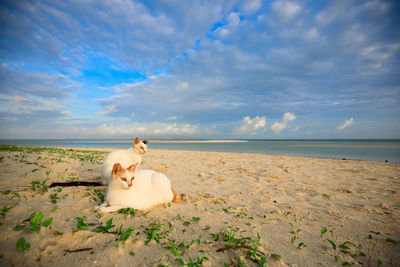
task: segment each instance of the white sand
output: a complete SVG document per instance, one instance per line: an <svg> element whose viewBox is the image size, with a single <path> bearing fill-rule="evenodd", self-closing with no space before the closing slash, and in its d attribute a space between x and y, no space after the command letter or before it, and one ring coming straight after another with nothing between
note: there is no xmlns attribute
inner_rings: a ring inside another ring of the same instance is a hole
<svg viewBox="0 0 400 267"><path fill-rule="evenodd" d="M96 188L78 187L64 187L60 193L53 187L42 195L29 189L31 181L46 179L46 171L51 170L46 184L79 176L80 181L100 181L101 160L107 153L97 155L89 162L92 154L66 150L64 154L43 152L0 152L0 191L13 190L8 194L0 194L1 207L17 204L0 218L0 266L153 266L164 265L179 266L170 244L174 239L177 246L182 241L187 245L196 240L189 248L177 249L184 263L204 257L203 266L237 266L241 260L248 266L258 266L249 257L249 249L257 248L258 260L264 255L268 266L340 266L346 262L355 266L376 266L381 262L383 266L400 266L400 164L359 161L226 153L150 150L143 158L142 169L152 169L165 173L170 179L176 192L185 194L183 203L155 207L147 214L137 211L135 216L114 213L101 216L92 209L97 203L89 193ZM21 223L35 211L43 213L45 219L52 217L51 229L42 226L39 233L27 230L29 222ZM134 230L124 245L115 246L116 230L122 224L124 230L134 224ZM111 218L116 226L108 231L115 233L93 233L92 229ZM159 244L153 239L146 245L147 233L160 223ZM89 223L88 230L72 232L77 226L76 217L86 216L85 222ZM26 252L16 250L16 241L22 237L32 245ZM230 241L222 238L221 232L228 233L231 227L236 231ZM243 239L241 245L233 240L250 237L257 240L257 232L260 237L259 244ZM11 230L19 223L25 224L26 228L19 231ZM57 193L57 204L50 202L50 195ZM320 232L324 226L328 231L322 237ZM346 241L348 249L338 247ZM95 187L105 194L105 187ZM335 242L335 250L327 239ZM281 259L277 260L272 254L279 254ZM219 241L214 241L215 234L219 234ZM88 249L83 251L70 252L78 249ZM12 192L17 192L21 197L15 196ZM58 231L64 234L55 236ZM51 211L57 205L57 211ZM335 256L340 258L335 263Z"/></svg>

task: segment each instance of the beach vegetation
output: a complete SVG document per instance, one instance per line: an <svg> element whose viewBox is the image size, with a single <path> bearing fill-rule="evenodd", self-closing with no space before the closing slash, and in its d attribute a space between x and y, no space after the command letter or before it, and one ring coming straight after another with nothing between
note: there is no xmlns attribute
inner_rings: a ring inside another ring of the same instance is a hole
<svg viewBox="0 0 400 267"><path fill-rule="evenodd" d="M321 234L321 238L327 231L327 227L324 226L324 228L323 226L320 232Z"/></svg>
<svg viewBox="0 0 400 267"><path fill-rule="evenodd" d="M334 250L336 250L336 245L332 240L328 239L326 239L331 245Z"/></svg>
<svg viewBox="0 0 400 267"><path fill-rule="evenodd" d="M144 243L146 245L152 240L154 239L156 243L159 243L161 238L158 232L161 230L161 226L163 225L156 222L152 222L149 229L144 231L144 232L146 235L146 239Z"/></svg>
<svg viewBox="0 0 400 267"><path fill-rule="evenodd" d="M49 196L52 203L55 204L57 203L57 201L59 198L57 194L58 193L53 193L55 194L52 194Z"/></svg>
<svg viewBox="0 0 400 267"><path fill-rule="evenodd" d="M58 206L54 206L52 210L51 211L52 213L58 210L60 208Z"/></svg>
<svg viewBox="0 0 400 267"><path fill-rule="evenodd" d="M129 214L130 217L134 217L136 216L136 212L134 208L124 208L119 210L118 209L118 213L123 214L125 214L124 219L125 217L125 221L126 220Z"/></svg>
<svg viewBox="0 0 400 267"><path fill-rule="evenodd" d="M54 218L49 217L51 218L46 219L42 224L42 226L46 227L46 228L52 223L53 219Z"/></svg>
<svg viewBox="0 0 400 267"><path fill-rule="evenodd" d="M297 234L302 230L298 229L296 230L295 231L294 226L292 222L290 222L291 228L290 232L288 232L292 234L292 236L290 240L293 245L297 239Z"/></svg>
<svg viewBox="0 0 400 267"><path fill-rule="evenodd" d="M86 219L86 216L81 216L83 217L76 217L77 224L77 228L72 231L75 232L81 230L87 230L88 228L88 224L83 221Z"/></svg>
<svg viewBox="0 0 400 267"><path fill-rule="evenodd" d="M73 182L81 180L78 178L80 177L72 177L68 178L69 179L65 182Z"/></svg>
<svg viewBox="0 0 400 267"><path fill-rule="evenodd" d="M41 181L37 180L35 180L31 182L31 188L30 186L31 191L39 193L42 195L46 192L48 191L48 185L46 185L47 179L45 179Z"/></svg>
<svg viewBox="0 0 400 267"><path fill-rule="evenodd" d="M26 227L26 230L33 232L38 232L41 230L41 226L48 228L54 219L51 217L42 222L44 215L39 211L37 211L33 213L26 219L21 223L17 224L13 229L15 231L20 231ZM30 223L27 227L26 222Z"/></svg>
<svg viewBox="0 0 400 267"><path fill-rule="evenodd" d="M145 217L152 211L146 211L148 212L144 212L141 214Z"/></svg>
<svg viewBox="0 0 400 267"><path fill-rule="evenodd" d="M392 244L397 244L400 242L396 241L390 237L388 237L384 240L387 242L394 243Z"/></svg>
<svg viewBox="0 0 400 267"><path fill-rule="evenodd" d="M28 251L31 246L30 243L26 242L27 241L23 238L25 237L21 237L21 239L20 237L16 243L16 246L17 250L24 252Z"/></svg>
<svg viewBox="0 0 400 267"><path fill-rule="evenodd" d="M87 196L90 196L92 200L93 200L99 204L102 204L104 202L105 198L103 194L97 189L93 189L91 190L90 190L86 192Z"/></svg>
<svg viewBox="0 0 400 267"><path fill-rule="evenodd" d="M5 217L7 212L16 206L15 204L10 206L5 205L7 206L2 206L4 207L0 210L0 214L3 218Z"/></svg>
<svg viewBox="0 0 400 267"><path fill-rule="evenodd" d="M97 232L108 233L108 229L109 230L114 227L116 226L112 224L113 218L113 217L111 218L107 221L105 226L104 227L102 223L100 223L100 225L93 229L92 232Z"/></svg>
<svg viewBox="0 0 400 267"><path fill-rule="evenodd" d="M114 243L117 247L121 241L122 242L124 246L126 241L129 237L130 237L132 232L134 231L134 227L133 225L128 228L127 230L123 231L122 228L123 226L121 225L117 232L118 236L119 235L118 239L117 237Z"/></svg>

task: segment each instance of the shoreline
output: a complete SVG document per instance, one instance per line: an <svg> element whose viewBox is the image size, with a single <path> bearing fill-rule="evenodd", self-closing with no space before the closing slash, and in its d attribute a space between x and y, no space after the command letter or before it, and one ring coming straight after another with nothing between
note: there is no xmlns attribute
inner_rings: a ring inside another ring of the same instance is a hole
<svg viewBox="0 0 400 267"><path fill-rule="evenodd" d="M329 157L315 156L295 155L275 154L251 152L239 152L219 151L197 150L173 149L155 149L149 148L149 151L168 151L179 152L179 151L186 152L190 152L223 153L230 154L257 155L262 155L276 157L287 157L311 159L339 160L348 161L356 161L378 163L391 163L396 164L396 163L400 164L400 161L379 160L372 160L352 158L338 157ZM0 144L0 146L12 146L29 147L36 148L34 147L43 148L66 149L80 150L109 152L120 149L126 149L130 147L128 145L126 148L102 147L94 147L72 146L45 146L23 145L14 145Z"/></svg>

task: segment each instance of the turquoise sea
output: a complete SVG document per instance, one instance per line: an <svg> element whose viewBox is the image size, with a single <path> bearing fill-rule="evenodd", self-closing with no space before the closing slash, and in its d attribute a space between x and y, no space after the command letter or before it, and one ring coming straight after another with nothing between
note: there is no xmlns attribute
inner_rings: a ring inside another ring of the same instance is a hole
<svg viewBox="0 0 400 267"><path fill-rule="evenodd" d="M283 155L311 157L350 159L354 159L374 161L379 161L400 162L400 139L390 140L312 140L203 140L171 139L149 141L149 149L179 150L204 151L250 153L278 155ZM126 148L132 145L133 140L121 139L60 139L56 140L0 140L0 144L9 144L39 146L87 147L97 147Z"/></svg>

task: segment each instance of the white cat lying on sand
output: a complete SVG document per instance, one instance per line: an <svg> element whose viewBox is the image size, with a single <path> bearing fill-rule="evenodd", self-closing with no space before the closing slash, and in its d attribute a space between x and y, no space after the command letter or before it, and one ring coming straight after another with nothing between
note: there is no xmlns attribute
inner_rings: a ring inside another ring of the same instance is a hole
<svg viewBox="0 0 400 267"><path fill-rule="evenodd" d="M139 164L143 161L141 155L147 153L147 145L148 139L142 142L137 136L134 142L134 146L128 149L122 149L116 150L110 153L104 160L102 169L101 174L102 182L104 185L109 184L112 178L111 172L115 163L119 163L125 168L137 163Z"/></svg>
<svg viewBox="0 0 400 267"><path fill-rule="evenodd" d="M105 202L101 205L94 208L102 213L113 212L123 208L133 208L139 210L145 210L159 204L171 202L180 202L181 198L171 187L171 183L166 175L150 170L141 170L135 171L138 164L135 164L125 169L118 163L113 166L112 173L112 179L109 185Z"/></svg>

